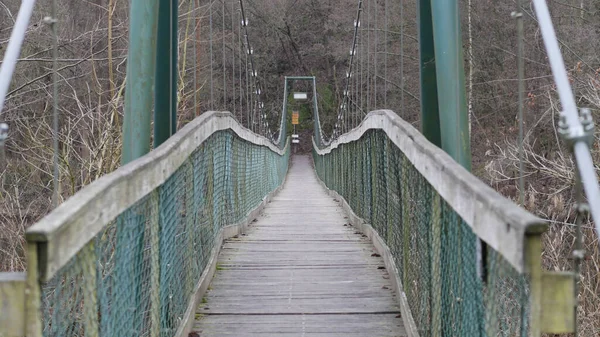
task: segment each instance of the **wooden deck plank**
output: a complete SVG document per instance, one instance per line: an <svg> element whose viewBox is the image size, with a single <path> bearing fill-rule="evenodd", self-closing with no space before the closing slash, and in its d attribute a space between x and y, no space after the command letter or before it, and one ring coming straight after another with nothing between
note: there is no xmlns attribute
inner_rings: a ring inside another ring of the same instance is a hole
<svg viewBox="0 0 600 337"><path fill-rule="evenodd" d="M203 302L198 309L194 329L200 336L306 336L317 337L346 336L406 336L396 297L383 262L367 238L348 225L347 217L338 201L328 196L318 182L308 156L294 157L284 188L271 202L246 233L225 243L219 257L217 271Z"/></svg>
<svg viewBox="0 0 600 337"><path fill-rule="evenodd" d="M201 336L302 336L366 336L365 331L369 332L368 336L404 336L404 329L395 314L371 314L369 315L263 315L259 316L247 315L243 316L217 315L207 316L202 319L202 325L197 325L196 329L201 332Z"/></svg>

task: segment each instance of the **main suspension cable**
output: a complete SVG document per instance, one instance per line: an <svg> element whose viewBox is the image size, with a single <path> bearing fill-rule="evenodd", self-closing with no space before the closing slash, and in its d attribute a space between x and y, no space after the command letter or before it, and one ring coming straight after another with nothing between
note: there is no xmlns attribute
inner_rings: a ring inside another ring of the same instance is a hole
<svg viewBox="0 0 600 337"><path fill-rule="evenodd" d="M213 82L214 78L213 57L213 7L214 0L211 0L209 7L209 39L210 61L210 110L214 110L214 89Z"/></svg>
<svg viewBox="0 0 600 337"><path fill-rule="evenodd" d="M248 17L246 13L243 0L239 0L241 15L242 19L241 22L244 32L244 40L246 49L247 61L246 77L247 93L247 117L249 125L249 128L255 132L261 133L266 136L271 133L266 114L264 112L264 104L261 98L262 92L255 61L254 58L254 50L253 50L248 31ZM248 72L249 70L252 80L249 84L248 77ZM250 94L248 98L248 90Z"/></svg>
<svg viewBox="0 0 600 337"><path fill-rule="evenodd" d="M349 53L350 55L347 72L346 71L345 83L342 100L333 132L333 138L337 137L340 133L340 130L345 131L349 130L353 122L351 116L349 116L349 104L350 98L349 94L351 89L351 80L354 71L353 67L358 50L358 39L362 9L363 0L359 0L358 2L356 18L354 22L354 29L352 46Z"/></svg>
<svg viewBox="0 0 600 337"><path fill-rule="evenodd" d="M227 104L227 95L226 74L227 74L226 69L226 64L225 41L225 0L221 0L222 6L222 27L221 31L222 37L222 66L223 88L223 110L227 110L225 108Z"/></svg>
<svg viewBox="0 0 600 337"><path fill-rule="evenodd" d="M59 201L59 145L58 136L59 132L58 109L58 46L57 17L57 0L53 0L51 8L51 17L46 20L51 26L53 38L53 74L52 78L53 86L53 185L52 208L57 208Z"/></svg>
<svg viewBox="0 0 600 337"><path fill-rule="evenodd" d="M236 55L235 50L235 33L234 29L235 25L235 3L233 0L231 3L231 28L232 32L231 36L232 62L232 102L233 106L232 110L234 115L237 119L236 106L236 96L237 96L235 83L236 79L236 75L235 71L236 67L235 56Z"/></svg>

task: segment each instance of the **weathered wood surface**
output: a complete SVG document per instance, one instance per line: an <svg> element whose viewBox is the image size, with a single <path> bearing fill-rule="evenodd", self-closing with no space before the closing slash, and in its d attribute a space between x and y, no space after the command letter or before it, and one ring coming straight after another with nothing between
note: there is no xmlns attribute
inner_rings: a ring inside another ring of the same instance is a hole
<svg viewBox="0 0 600 337"><path fill-rule="evenodd" d="M266 147L275 153L283 156L288 148L280 149L265 137L258 135L245 128L235 120L229 112L206 112L189 123L157 148L144 156L100 178L84 188L27 230L26 237L29 242L44 242L40 249L39 254L45 263L40 268L42 281L47 281L93 238L121 213L149 194L168 179L202 143L216 132L230 129L240 138L257 145Z"/></svg>
<svg viewBox="0 0 600 337"><path fill-rule="evenodd" d="M226 242L219 257L217 271L203 302L198 309L194 330L201 336L312 336L406 336L396 297L387 272L382 258L376 255L370 241L350 226L339 203L329 196L318 183L308 157L295 157L283 189L266 208L264 212L244 235Z"/></svg>
<svg viewBox="0 0 600 337"><path fill-rule="evenodd" d="M390 110L377 110L369 113L359 126L338 138L327 147L316 151L320 155L326 155L341 145L358 140L370 129L381 129L406 157L409 161L440 195L462 218L471 228L476 235L497 251L519 272L525 272L525 244L526 234L541 233L546 229L546 222L528 212L501 195L462 167L441 149L432 144L414 127Z"/></svg>
<svg viewBox="0 0 600 337"><path fill-rule="evenodd" d="M0 273L0 337L10 337L25 336L25 297L26 273Z"/></svg>

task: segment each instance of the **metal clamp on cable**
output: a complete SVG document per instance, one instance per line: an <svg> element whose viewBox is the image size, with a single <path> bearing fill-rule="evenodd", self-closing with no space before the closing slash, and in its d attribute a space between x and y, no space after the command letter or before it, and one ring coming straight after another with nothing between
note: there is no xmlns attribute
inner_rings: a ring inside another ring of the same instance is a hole
<svg viewBox="0 0 600 337"><path fill-rule="evenodd" d="M58 20L50 16L47 16L43 18L43 22L46 24L51 25L55 24L59 21Z"/></svg>
<svg viewBox="0 0 600 337"><path fill-rule="evenodd" d="M3 147L8 136L8 131L9 129L8 124L4 123L0 123L0 147Z"/></svg>
<svg viewBox="0 0 600 337"><path fill-rule="evenodd" d="M5 151L5 143L8 137L8 131L9 129L8 124L4 123L0 123L0 169L3 170L5 169L7 164L6 160Z"/></svg>
<svg viewBox="0 0 600 337"><path fill-rule="evenodd" d="M579 114L579 120L582 126L573 126L568 124L566 114L561 111L558 127L558 131L561 136L566 142L569 148L572 153L576 143L582 141L586 143L588 147L592 146L594 138L594 123L592 117L590 108L581 108Z"/></svg>
<svg viewBox="0 0 600 337"><path fill-rule="evenodd" d="M582 222L589 212L591 207L585 201L583 182L580 175L581 167L578 167L575 174L575 192L577 199L575 207L577 215L575 223L576 225L576 240L574 249L572 253L574 260L574 270L573 274L575 283L569 285L573 287L572 292L572 299L574 310L572 317L572 321L569 325L569 329L563 329L573 332L577 335L577 310L579 289L581 262L585 257L585 251L583 245ZM576 144L583 142L589 149L592 145L594 140L594 124L590 108L581 108L579 111L578 125L570 125L564 112L561 113L558 125L560 135L565 141L574 157L575 165L579 166L575 153L575 148Z"/></svg>
<svg viewBox="0 0 600 337"><path fill-rule="evenodd" d="M523 13L514 11L512 12L511 13L511 17L516 19L520 19L523 18Z"/></svg>

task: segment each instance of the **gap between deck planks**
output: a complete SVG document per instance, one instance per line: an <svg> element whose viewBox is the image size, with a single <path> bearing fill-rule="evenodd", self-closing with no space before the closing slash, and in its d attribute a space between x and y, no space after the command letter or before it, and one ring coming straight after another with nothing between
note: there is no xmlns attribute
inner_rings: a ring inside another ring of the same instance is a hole
<svg viewBox="0 0 600 337"><path fill-rule="evenodd" d="M377 255L370 241L349 225L343 210L337 201L330 197L320 185L308 156L294 156L284 187L244 235L226 241L219 255L217 269L208 291L197 311L193 332L200 336L238 336L242 337L269 336L302 336L319 337L334 336L397 337L406 336L397 300L386 270L382 258Z"/></svg>

